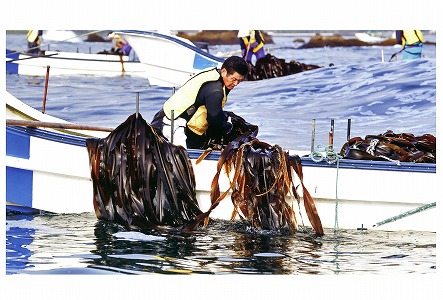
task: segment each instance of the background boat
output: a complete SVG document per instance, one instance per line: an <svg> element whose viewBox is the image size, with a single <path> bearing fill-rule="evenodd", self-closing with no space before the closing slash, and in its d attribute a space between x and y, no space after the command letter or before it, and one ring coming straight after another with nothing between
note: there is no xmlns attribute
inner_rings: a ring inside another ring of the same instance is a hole
<svg viewBox="0 0 443 300"><path fill-rule="evenodd" d="M71 43L81 43L83 40L72 30L44 30L43 33L44 41L51 41L58 42L65 41Z"/></svg>
<svg viewBox="0 0 443 300"><path fill-rule="evenodd" d="M6 73L33 76L45 76L47 71L47 67L50 66L50 76L71 75L117 76L129 75L143 78L147 78L146 70L146 66L137 61L131 61L128 56L123 56L112 54L95 54L53 51L45 51L43 55L37 55L25 53L19 53L6 50Z"/></svg>
<svg viewBox="0 0 443 300"><path fill-rule="evenodd" d="M78 53L45 50L43 55L37 55L6 50L6 73L34 76L45 76L48 65L50 67L50 76L69 75L121 76L126 75L147 78L150 85L173 87L179 86L196 73L208 67L220 67L224 59L214 56L188 40L171 34L146 31L116 31L133 47L132 59L128 56L100 52L95 54L91 53ZM52 33L54 39L61 33ZM72 43L73 37L66 38Z"/></svg>
<svg viewBox="0 0 443 300"><path fill-rule="evenodd" d="M377 33L372 34L365 32L363 32L355 33L355 36L360 40L369 43L379 43L383 41L387 40L391 38L395 39L395 31L389 36L382 35L380 34L375 34Z"/></svg>
<svg viewBox="0 0 443 300"><path fill-rule="evenodd" d="M180 86L184 83L193 75L206 68L212 67L216 67L220 68L224 60L223 58L217 57L201 49L188 40L176 36L147 31L115 31L120 35L131 45L138 56L141 63L147 65L147 73L151 84L156 85L173 87Z"/></svg>

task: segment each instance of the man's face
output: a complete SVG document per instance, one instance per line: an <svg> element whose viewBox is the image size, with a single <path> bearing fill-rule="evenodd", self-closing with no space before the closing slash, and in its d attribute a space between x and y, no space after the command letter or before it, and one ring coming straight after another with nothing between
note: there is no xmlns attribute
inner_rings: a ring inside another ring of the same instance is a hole
<svg viewBox="0 0 443 300"><path fill-rule="evenodd" d="M231 90L241 82L244 78L244 76L236 72L235 72L232 74L228 74L227 70L226 69L222 69L221 72L224 84L227 88Z"/></svg>

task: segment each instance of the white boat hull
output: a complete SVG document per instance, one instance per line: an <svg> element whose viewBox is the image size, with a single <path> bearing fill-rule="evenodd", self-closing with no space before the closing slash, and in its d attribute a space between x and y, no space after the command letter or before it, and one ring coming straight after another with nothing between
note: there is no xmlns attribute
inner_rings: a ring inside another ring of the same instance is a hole
<svg viewBox="0 0 443 300"><path fill-rule="evenodd" d="M379 43L384 41L388 39L384 37L375 36L372 36L367 33L355 33L355 36L360 40L367 43Z"/></svg>
<svg viewBox="0 0 443 300"><path fill-rule="evenodd" d="M6 60L7 64L7 73L32 76L46 76L47 66L50 66L50 76L71 75L84 75L107 76L118 76L127 75L148 78L146 72L146 65L136 61L129 61L128 56L122 56L121 61L119 55L103 54L92 54L68 52L46 51L44 56L39 56L24 54L7 54Z"/></svg>
<svg viewBox="0 0 443 300"><path fill-rule="evenodd" d="M175 36L163 34L155 32L139 31L118 31L116 33L123 37L132 47L137 54L141 62L148 66L147 71L151 85L158 85L172 87L182 86L190 77L202 70L211 67L221 67L223 59L212 55L198 48L188 40Z"/></svg>
<svg viewBox="0 0 443 300"><path fill-rule="evenodd" d="M130 61L126 55L121 57L117 55L76 53L70 52L46 51L44 56L6 52L6 73L34 76L46 76L47 66L50 66L50 76L73 75L118 76L127 75L147 78L150 85L169 87L178 87L185 83L190 77L204 69L211 67L221 67L224 59L212 55L195 46L194 44L187 40L176 36L154 32L140 31L120 31L116 33L122 36L132 47L140 61Z"/></svg>
<svg viewBox="0 0 443 300"><path fill-rule="evenodd" d="M435 164L421 163L403 163L399 165L385 161L340 160L338 167L324 162L314 162L308 157L302 157L304 183L314 200L322 223L325 228L355 229L362 228L382 230L411 230L436 232L437 224L437 213L436 204L422 211L391 222L381 223L388 219L437 201L437 177ZM93 193L88 154L85 145L85 138L59 132L33 128L6 126L6 190L7 210L26 211L30 209L61 213L93 212ZM212 180L215 174L219 153L214 152L196 166L195 162L202 152L201 150L188 150L196 177L197 198L202 211L207 211L210 205L209 194ZM230 219L233 208L229 195L211 214L211 218ZM295 212L300 214L297 218L299 224L310 225L302 201L299 208L293 197L287 197L288 202L293 202ZM229 183L227 176L220 176L220 188L222 192L228 189ZM8 114L12 115L11 105L7 106ZM34 117L38 117L39 112L35 112Z"/></svg>

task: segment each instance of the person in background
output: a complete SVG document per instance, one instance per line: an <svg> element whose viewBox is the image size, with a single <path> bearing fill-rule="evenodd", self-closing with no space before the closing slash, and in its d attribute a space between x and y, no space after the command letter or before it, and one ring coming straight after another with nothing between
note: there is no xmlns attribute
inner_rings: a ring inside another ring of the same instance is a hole
<svg viewBox="0 0 443 300"><path fill-rule="evenodd" d="M40 47L39 47L42 42L42 38L43 31L41 30L29 30L27 34L28 49L27 52L30 53L40 54L41 52Z"/></svg>
<svg viewBox="0 0 443 300"><path fill-rule="evenodd" d="M264 45L265 41L262 34L260 30L238 30L238 36L243 58L247 61L252 62L252 55L255 55L256 61L261 58L265 56Z"/></svg>
<svg viewBox="0 0 443 300"><path fill-rule="evenodd" d="M129 54L132 49L132 47L121 37L113 32L109 32L108 34L108 38L112 41L112 46L111 51L118 54L129 55Z"/></svg>
<svg viewBox="0 0 443 300"><path fill-rule="evenodd" d="M403 60L408 59L412 59L421 58L424 40L421 30L396 30L396 38L397 44L401 44L403 47L403 53L402 58Z"/></svg>
<svg viewBox="0 0 443 300"><path fill-rule="evenodd" d="M165 136L171 142L171 120L174 120L174 133L172 142L176 145L181 145L189 149L203 149L209 140L219 140L223 135L228 134L232 129L233 125L229 122L225 112L223 111L229 92L242 81L248 72L248 67L246 62L243 58L236 56L231 56L225 60L220 69L214 68L208 68L195 75L190 79L176 92L165 102L162 108L154 117L151 125L161 130Z"/></svg>

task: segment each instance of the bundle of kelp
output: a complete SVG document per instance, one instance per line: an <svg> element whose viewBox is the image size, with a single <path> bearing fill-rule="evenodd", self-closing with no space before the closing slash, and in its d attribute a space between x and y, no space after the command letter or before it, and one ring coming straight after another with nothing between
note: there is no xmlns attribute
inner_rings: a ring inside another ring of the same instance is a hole
<svg viewBox="0 0 443 300"><path fill-rule="evenodd" d="M393 131L389 130L383 134L375 135L367 135L363 140L360 136L349 139L343 146L340 153L344 158L371 160L384 160L404 162L429 163L436 163L436 137L430 134L425 134L420 136L416 136L410 133L405 133L395 134Z"/></svg>
<svg viewBox="0 0 443 300"><path fill-rule="evenodd" d="M253 227L268 230L285 230L292 233L296 231L298 226L293 206L288 204L285 199L291 193L299 203L300 198L296 190L297 188L294 184L291 169L298 175L303 194L304 206L310 222L317 234L323 235L323 227L317 212L315 204L309 192L304 185L301 161L297 155L291 156L278 145L272 146L255 138L259 128L248 123L243 119L230 112L231 119L236 128L240 128L239 132L251 132L239 136L225 146L221 153L217 166L217 172L213 179L211 187L211 208L199 218L208 217L211 211L232 191L231 198L234 208L232 220L238 215L241 219L249 221ZM221 194L218 180L223 169L228 176L233 175L230 179L230 188ZM198 163L204 158L203 154L197 161Z"/></svg>
<svg viewBox="0 0 443 300"><path fill-rule="evenodd" d="M260 80L264 79L280 77L295 74L303 71L321 68L321 66L309 64L306 64L292 60L290 62L286 62L285 59L280 59L269 53L264 57L257 60L255 66L250 62L248 62L249 70L245 80L250 81Z"/></svg>
<svg viewBox="0 0 443 300"><path fill-rule="evenodd" d="M217 141L197 159L197 163L201 162L209 152L215 149L223 148L217 166L217 172L213 179L211 190L211 208L206 212L201 211L196 200L195 177L187 151L183 147L170 144L159 130L147 124L141 115L132 115L104 139L87 139L87 148L89 155L94 194L93 199L94 207L97 218L117 222L130 229L139 229L157 227L165 225L191 230L195 228L204 221L208 224L210 213L229 192L225 191L221 196L218 181L223 166L229 175L232 169L235 176L231 179L232 199L235 208L233 218L238 213L240 217L249 221L254 227L273 230L288 230L293 233L297 228L294 210L284 199L291 191L298 201L300 200L292 180L291 169L295 171L300 180L303 191L304 205L311 223L318 234L323 235L323 229L312 198L303 184L303 174L298 156L290 156L278 146L271 146L256 139L258 127L229 112L233 126L232 132L221 141Z"/></svg>
<svg viewBox="0 0 443 300"><path fill-rule="evenodd" d="M161 133L146 123L142 116L133 114L105 138L101 139L87 139L87 148L89 155L94 194L93 201L95 212L98 219L113 221L132 229L141 228L150 228L163 225L177 227L181 226L186 227L195 222L196 217L202 213L196 200L195 179L191 163L186 150L182 147L169 143Z"/></svg>

